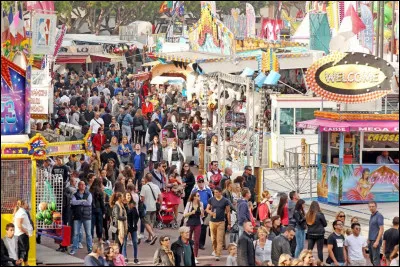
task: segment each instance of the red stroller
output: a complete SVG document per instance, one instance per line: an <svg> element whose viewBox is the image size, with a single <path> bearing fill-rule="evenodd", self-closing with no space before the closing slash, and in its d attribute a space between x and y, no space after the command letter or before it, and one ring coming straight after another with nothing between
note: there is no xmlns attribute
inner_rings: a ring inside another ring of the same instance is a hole
<svg viewBox="0 0 400 267"><path fill-rule="evenodd" d="M175 206L180 204L180 198L178 203L177 200L176 195L172 192L163 192L162 195L163 200L160 211L157 214L157 216L156 227L161 230L165 228L169 227L173 229L177 229L179 226L174 217L174 208Z"/></svg>

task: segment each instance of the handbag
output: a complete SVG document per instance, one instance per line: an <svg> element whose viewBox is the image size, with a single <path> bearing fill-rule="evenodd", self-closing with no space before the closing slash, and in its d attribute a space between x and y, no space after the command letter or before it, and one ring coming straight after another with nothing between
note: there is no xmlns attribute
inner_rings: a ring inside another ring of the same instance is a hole
<svg viewBox="0 0 400 267"><path fill-rule="evenodd" d="M232 227L230 231L230 233L235 233L233 234L239 233L239 229L238 224L236 221L235 223Z"/></svg>
<svg viewBox="0 0 400 267"><path fill-rule="evenodd" d="M116 227L112 225L110 225L110 231L115 234L117 231L118 230L117 227Z"/></svg>
<svg viewBox="0 0 400 267"><path fill-rule="evenodd" d="M134 129L136 131L143 131L144 130L143 125L138 125L140 126L135 126Z"/></svg>
<svg viewBox="0 0 400 267"><path fill-rule="evenodd" d="M149 185L147 186L149 186L153 196L154 200L155 202L156 200L156 210L158 213L161 209L161 206L159 202L158 203L157 199L154 194L152 187Z"/></svg>

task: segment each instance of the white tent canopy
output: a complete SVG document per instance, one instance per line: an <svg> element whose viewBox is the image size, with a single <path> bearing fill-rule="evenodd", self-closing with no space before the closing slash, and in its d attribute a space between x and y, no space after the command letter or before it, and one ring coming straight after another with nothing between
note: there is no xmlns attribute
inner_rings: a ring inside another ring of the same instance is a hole
<svg viewBox="0 0 400 267"><path fill-rule="evenodd" d="M157 84L174 83L183 83L186 81L181 77L176 77L160 76L156 76L158 77L154 77L151 81L151 84Z"/></svg>

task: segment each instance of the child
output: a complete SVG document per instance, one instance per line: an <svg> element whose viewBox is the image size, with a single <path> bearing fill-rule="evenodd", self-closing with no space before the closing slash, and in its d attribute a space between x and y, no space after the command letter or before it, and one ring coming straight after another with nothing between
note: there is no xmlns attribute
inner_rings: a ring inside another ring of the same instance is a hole
<svg viewBox="0 0 400 267"><path fill-rule="evenodd" d="M126 266L125 259L123 255L121 254L120 253L118 244L113 244L112 247L114 251L114 256L113 260L114 266Z"/></svg>
<svg viewBox="0 0 400 267"><path fill-rule="evenodd" d="M229 256L227 258L226 266L238 266L237 261L237 245L234 243L230 243L228 246L228 250Z"/></svg>
<svg viewBox="0 0 400 267"><path fill-rule="evenodd" d="M104 253L105 255L105 259L108 264L108 266L114 266L114 262L113 261L115 256L113 247L110 246L106 248Z"/></svg>
<svg viewBox="0 0 400 267"><path fill-rule="evenodd" d="M6 235L2 241L4 241L4 245L7 252L2 249L1 253L2 259L2 265L3 267L3 263L8 263L12 262L11 266L12 265L20 266L23 262L23 259L18 255L23 253L19 247L18 244L19 244L18 239L14 234L15 230L15 228L14 224L10 223L6 225Z"/></svg>

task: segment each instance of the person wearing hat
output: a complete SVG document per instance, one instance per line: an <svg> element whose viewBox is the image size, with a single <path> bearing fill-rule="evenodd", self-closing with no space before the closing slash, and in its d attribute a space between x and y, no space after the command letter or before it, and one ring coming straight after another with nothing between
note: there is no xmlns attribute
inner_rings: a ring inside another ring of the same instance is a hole
<svg viewBox="0 0 400 267"><path fill-rule="evenodd" d="M197 183L194 187L191 193L191 194L196 193L198 192L200 196L200 200L203 205L203 209L205 210L208 204L209 199L213 198L213 194L210 188L205 184L205 180L203 176L199 175L196 179ZM205 213L205 217L201 219L203 223L201 227L201 232L199 246L200 249L204 250L205 242L206 241L208 222L207 224L206 219L209 215Z"/></svg>
<svg viewBox="0 0 400 267"><path fill-rule="evenodd" d="M116 128L115 124L110 124L110 129L105 133L106 137L106 142L109 143L111 142L111 138L114 136L116 136L119 142L120 140L120 135L119 131L116 130Z"/></svg>

